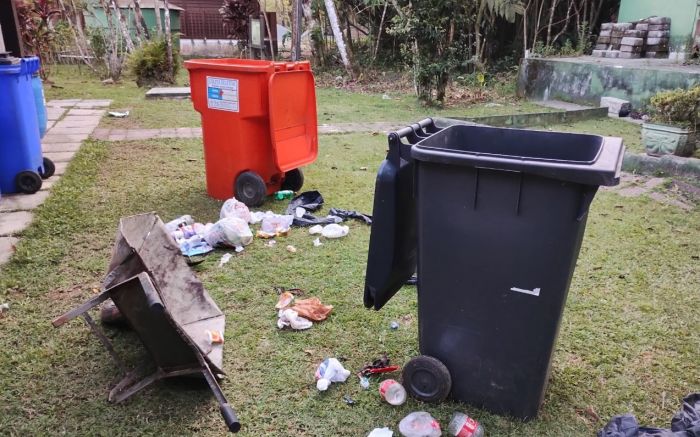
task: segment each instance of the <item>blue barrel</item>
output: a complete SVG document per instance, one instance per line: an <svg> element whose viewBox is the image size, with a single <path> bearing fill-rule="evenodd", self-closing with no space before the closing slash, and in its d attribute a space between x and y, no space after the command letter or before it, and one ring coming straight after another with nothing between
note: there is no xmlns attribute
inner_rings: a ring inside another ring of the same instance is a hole
<svg viewBox="0 0 700 437"><path fill-rule="evenodd" d="M49 177L53 171L53 164L45 162L42 157L37 111L31 77L39 70L39 61L37 57L21 59L4 54L0 56L0 133L0 193L34 193L41 188L43 178Z"/></svg>
<svg viewBox="0 0 700 437"><path fill-rule="evenodd" d="M40 137L43 138L47 129L47 112L45 99L42 82L38 72L32 75L32 86L34 94L35 106L36 106ZM31 58L24 58L23 63L27 59L33 59Z"/></svg>

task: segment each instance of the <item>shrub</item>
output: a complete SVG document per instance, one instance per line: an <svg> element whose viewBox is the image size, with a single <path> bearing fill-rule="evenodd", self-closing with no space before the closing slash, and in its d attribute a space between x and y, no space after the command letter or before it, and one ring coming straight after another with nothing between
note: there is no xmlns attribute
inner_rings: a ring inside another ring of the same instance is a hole
<svg viewBox="0 0 700 437"><path fill-rule="evenodd" d="M176 50L177 44L173 44L173 69L172 74L169 70L168 65L166 41L165 38L158 38L146 42L131 54L129 60L130 70L135 77L138 87L151 86L166 83L173 83L179 67L179 56Z"/></svg>
<svg viewBox="0 0 700 437"><path fill-rule="evenodd" d="M657 93L651 99L649 108L654 122L658 122L666 124L684 127L695 127L700 119L700 85L686 90L682 89Z"/></svg>

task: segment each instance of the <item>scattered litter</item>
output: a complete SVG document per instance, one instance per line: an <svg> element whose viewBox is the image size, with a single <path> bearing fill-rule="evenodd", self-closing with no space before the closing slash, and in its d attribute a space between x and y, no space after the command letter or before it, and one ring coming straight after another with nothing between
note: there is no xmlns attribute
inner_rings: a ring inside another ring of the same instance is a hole
<svg viewBox="0 0 700 437"><path fill-rule="evenodd" d="M455 412L447 428L448 435L454 436L473 437L483 437L485 434L483 426L478 422L462 412Z"/></svg>
<svg viewBox="0 0 700 437"><path fill-rule="evenodd" d="M129 116L130 112L128 110L123 112L116 111L112 111L108 112L108 115L112 117L119 118L125 118Z"/></svg>
<svg viewBox="0 0 700 437"><path fill-rule="evenodd" d="M388 403L395 406L401 405L405 402L407 398L407 394L405 388L397 381L393 379L388 379L381 382L379 388L379 392L381 397Z"/></svg>
<svg viewBox="0 0 700 437"><path fill-rule="evenodd" d="M263 244L266 246L269 247L274 247L276 244L276 240L271 240Z"/></svg>
<svg viewBox="0 0 700 437"><path fill-rule="evenodd" d="M235 246L234 251L237 253L243 252L244 248L243 246Z"/></svg>
<svg viewBox="0 0 700 437"><path fill-rule="evenodd" d="M222 255L221 259L219 263L219 267L224 267L222 266L229 262L232 257L232 254L228 253L224 253L226 254Z"/></svg>
<svg viewBox="0 0 700 437"><path fill-rule="evenodd" d="M296 300L291 308L301 316L316 322L324 321L332 311L334 306L330 305L324 305L317 296L305 299L300 299Z"/></svg>
<svg viewBox="0 0 700 437"><path fill-rule="evenodd" d="M364 376L360 376L360 386L365 390L369 389L370 385L370 382L368 377Z"/></svg>
<svg viewBox="0 0 700 437"><path fill-rule="evenodd" d="M389 95L385 94L383 94L382 97L383 100L391 100L391 97Z"/></svg>
<svg viewBox="0 0 700 437"><path fill-rule="evenodd" d="M667 429L640 427L635 416L631 414L627 414L615 416L608 422L608 424L597 433L597 437L660 437L683 436L696 436L700 435L700 393L694 393L684 397L681 409L671 418L671 427L670 431Z"/></svg>
<svg viewBox="0 0 700 437"><path fill-rule="evenodd" d="M282 309L291 305L295 297L292 293L288 291L285 291L280 294L277 304L275 306L276 309Z"/></svg>
<svg viewBox="0 0 700 437"><path fill-rule="evenodd" d="M2 303L4 304L0 304L0 318L4 317L4 313L6 313L10 308L10 307L9 303Z"/></svg>
<svg viewBox="0 0 700 437"><path fill-rule="evenodd" d="M358 169L362 171L367 171L368 168L365 166L363 166Z"/></svg>
<svg viewBox="0 0 700 437"><path fill-rule="evenodd" d="M405 283L405 285L417 285L417 274L413 274Z"/></svg>
<svg viewBox="0 0 700 437"><path fill-rule="evenodd" d="M400 421L399 426L399 432L405 437L441 437L441 432L440 425L429 413L421 411L422 412L412 412Z"/></svg>
<svg viewBox="0 0 700 437"><path fill-rule="evenodd" d="M295 217L292 215L266 214L262 220L259 234L261 232L267 235L278 236L282 236L287 235Z"/></svg>
<svg viewBox="0 0 700 437"><path fill-rule="evenodd" d="M331 383L345 382L350 375L350 371L346 370L340 362L335 358L326 358L319 366L315 373L315 377L317 381L316 386L318 390L323 391L327 390Z"/></svg>
<svg viewBox="0 0 700 437"><path fill-rule="evenodd" d="M492 103L487 103L483 106L490 108L491 107L502 107L503 105L499 103L495 103L491 102Z"/></svg>
<svg viewBox="0 0 700 437"><path fill-rule="evenodd" d="M165 227L168 232L171 233L177 230L182 226L186 226L193 225L195 222L193 218L189 215L183 215L165 224Z"/></svg>
<svg viewBox="0 0 700 437"><path fill-rule="evenodd" d="M309 234L313 235L317 234L321 234L323 230L323 226L321 225L315 225L310 228L309 229Z"/></svg>
<svg viewBox="0 0 700 437"><path fill-rule="evenodd" d="M287 214L294 215L293 225L303 227L317 225L323 225L342 222L341 218L330 215L326 217L319 217L310 213L321 208L324 202L323 197L320 192L314 190L301 193L293 198L290 202L287 208ZM304 211L302 215L300 208Z"/></svg>
<svg viewBox="0 0 700 437"><path fill-rule="evenodd" d="M225 201L221 208L220 215L220 219L232 217L236 217L242 219L247 223L251 223L251 213L248 207L244 203L239 201L234 197Z"/></svg>
<svg viewBox="0 0 700 437"><path fill-rule="evenodd" d="M352 406L356 404L356 403L357 402L348 395L346 393L343 397L343 401L348 405Z"/></svg>
<svg viewBox="0 0 700 437"><path fill-rule="evenodd" d="M393 437L393 431L386 427L382 428L376 428L371 431L367 436L368 437Z"/></svg>
<svg viewBox="0 0 700 437"><path fill-rule="evenodd" d="M375 374L388 373L394 372L399 370L401 368L399 366L391 365L388 357L386 353L385 353L371 363L365 365L358 374L361 378L363 376L368 377Z"/></svg>
<svg viewBox="0 0 700 437"><path fill-rule="evenodd" d="M213 247L200 235L195 234L187 238L176 238L176 242L178 243L180 250L182 254L188 257L203 255L212 251L213 251ZM178 232L176 230L174 234Z"/></svg>
<svg viewBox="0 0 700 437"><path fill-rule="evenodd" d="M315 238L317 239L313 240L313 245L316 247L318 247L324 244L320 241L320 238Z"/></svg>
<svg viewBox="0 0 700 437"><path fill-rule="evenodd" d="M293 196L294 198L294 192L290 190L281 190L274 193L274 199L279 200L292 199Z"/></svg>
<svg viewBox="0 0 700 437"><path fill-rule="evenodd" d="M341 209L335 208L331 208L328 215L339 217L343 219L356 219L362 221L366 224L371 225L372 223L372 216L355 211Z"/></svg>
<svg viewBox="0 0 700 437"><path fill-rule="evenodd" d="M399 327L400 326L398 322L396 321L392 321L390 324L390 329L393 330L397 330Z"/></svg>
<svg viewBox="0 0 700 437"><path fill-rule="evenodd" d="M206 330L205 333L207 336L210 345L217 344L222 344L224 343L224 339L223 334L221 331L215 330Z"/></svg>
<svg viewBox="0 0 700 437"><path fill-rule="evenodd" d="M322 231L322 236L332 239L344 237L349 234L349 227L340 225L333 223L334 224L329 224L324 227Z"/></svg>
<svg viewBox="0 0 700 437"><path fill-rule="evenodd" d="M288 245L287 247L286 245L286 250L291 253L296 253L297 251L296 247L292 245Z"/></svg>
<svg viewBox="0 0 700 437"><path fill-rule="evenodd" d="M232 247L249 245L253 240L253 235L246 221L237 217L228 217L221 219L212 226L208 228L204 235L206 242L213 247L218 246L228 246Z"/></svg>
<svg viewBox="0 0 700 437"><path fill-rule="evenodd" d="M118 325L126 323L126 319L121 313L113 301L110 299L105 301L100 310L100 319L102 323L110 325Z"/></svg>
<svg viewBox="0 0 700 437"><path fill-rule="evenodd" d="M307 319L300 317L297 312L289 308L283 309L278 312L278 318L277 325L280 330L288 326L295 330L302 330L310 328L312 326L312 322Z"/></svg>

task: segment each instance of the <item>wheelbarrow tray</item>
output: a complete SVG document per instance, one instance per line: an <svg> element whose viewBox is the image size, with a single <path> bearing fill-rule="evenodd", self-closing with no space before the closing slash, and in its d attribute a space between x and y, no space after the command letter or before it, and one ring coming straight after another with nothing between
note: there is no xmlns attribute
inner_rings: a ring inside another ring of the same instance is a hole
<svg viewBox="0 0 700 437"><path fill-rule="evenodd" d="M234 412L228 404L216 380L225 374L222 368L223 343L211 343L209 332L217 331L223 335L225 324L225 316L204 289L202 284L184 261L176 244L168 234L160 218L154 213L121 218L108 273L102 285L102 292L85 303L53 321L53 325L57 327L80 315L107 349L126 375L110 392L109 400L115 402L124 400L155 381L168 377L199 374L205 377L220 406L222 414L230 430L236 432L240 427ZM154 373L143 377L143 368L149 367L149 362L128 373L109 341L90 318L88 311L110 298L138 336L151 357L156 368Z"/></svg>

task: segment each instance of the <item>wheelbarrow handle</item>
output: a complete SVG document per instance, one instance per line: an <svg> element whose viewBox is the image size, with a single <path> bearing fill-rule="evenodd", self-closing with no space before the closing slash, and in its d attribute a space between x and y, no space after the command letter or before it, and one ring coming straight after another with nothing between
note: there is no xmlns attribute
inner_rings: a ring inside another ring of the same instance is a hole
<svg viewBox="0 0 700 437"><path fill-rule="evenodd" d="M233 408L227 403L221 403L220 406L220 411L226 425L231 432L235 433L239 431L241 427L241 425Z"/></svg>

